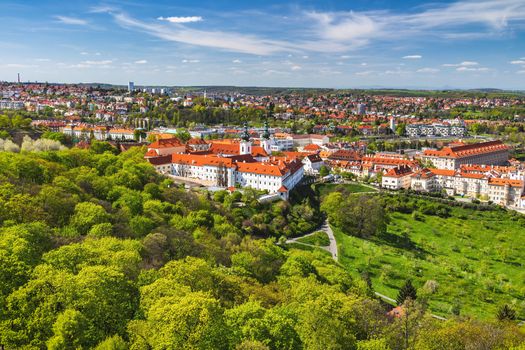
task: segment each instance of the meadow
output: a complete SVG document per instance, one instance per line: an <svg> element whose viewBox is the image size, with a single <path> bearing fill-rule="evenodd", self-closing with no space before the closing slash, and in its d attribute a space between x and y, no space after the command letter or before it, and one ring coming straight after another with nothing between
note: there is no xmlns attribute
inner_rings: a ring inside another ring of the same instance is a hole
<svg viewBox="0 0 525 350"><path fill-rule="evenodd" d="M407 278L411 278L419 291L420 297L427 299L431 312L446 317L451 316L454 312L486 319L493 319L497 309L502 303L508 303L513 305L521 319L525 318L525 270L523 266L525 259L525 229L519 217L501 210L483 211L453 207L449 218L419 214L415 215L396 212L390 214L390 222L384 235L369 239L358 238L346 235L340 229L333 227L338 244L340 262L356 277L366 271L370 275L375 291L386 295L395 299L399 288Z"/></svg>

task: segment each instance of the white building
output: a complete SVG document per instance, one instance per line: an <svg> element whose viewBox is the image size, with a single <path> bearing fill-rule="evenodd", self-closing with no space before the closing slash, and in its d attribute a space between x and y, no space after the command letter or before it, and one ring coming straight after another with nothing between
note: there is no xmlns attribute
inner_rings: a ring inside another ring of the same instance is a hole
<svg viewBox="0 0 525 350"><path fill-rule="evenodd" d="M396 190L401 189L409 189L411 185L411 177L413 173L412 169L407 166L397 166L399 167L388 169L382 177L382 187L388 189Z"/></svg>
<svg viewBox="0 0 525 350"><path fill-rule="evenodd" d="M324 165L324 161L322 160L318 154L311 154L303 158L302 162L304 166L304 169L305 173L314 175L319 173L320 168Z"/></svg>
<svg viewBox="0 0 525 350"><path fill-rule="evenodd" d="M508 162L509 156L509 148L499 140L472 144L449 147L445 147L440 150L425 150L421 158L423 162L431 162L436 168L443 169L457 169L463 164L473 164L502 165Z"/></svg>

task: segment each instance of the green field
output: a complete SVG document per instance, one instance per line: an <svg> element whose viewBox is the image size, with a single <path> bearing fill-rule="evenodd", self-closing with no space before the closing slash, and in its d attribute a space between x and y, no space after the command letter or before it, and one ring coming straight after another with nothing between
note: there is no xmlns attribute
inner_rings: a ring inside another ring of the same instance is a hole
<svg viewBox="0 0 525 350"><path fill-rule="evenodd" d="M334 226L334 231L338 243L340 262L357 276L365 270L370 273L376 291L395 299L398 289L406 278L412 278L421 295L426 281L433 280L440 285L434 294L427 293L430 308L433 313L447 317L451 315L452 304L460 305L461 315L471 315L482 318L493 319L499 305L503 303L513 304L522 320L525 316L525 229L516 218L502 211L491 211L485 212L459 208L452 208L452 216L448 218L423 215L424 221L416 221L411 214L393 213L386 235L379 239L367 240L346 235Z"/></svg>
<svg viewBox="0 0 525 350"><path fill-rule="evenodd" d="M318 231L311 235L297 239L298 242L308 244L315 246L328 246L330 245L330 241L328 236L325 232L321 231Z"/></svg>
<svg viewBox="0 0 525 350"><path fill-rule="evenodd" d="M369 186L355 183L345 184L340 184L326 183L324 184L319 184L315 185L315 189L321 198L327 194L332 192L337 191L345 193L353 193L374 192L378 191L373 187Z"/></svg>

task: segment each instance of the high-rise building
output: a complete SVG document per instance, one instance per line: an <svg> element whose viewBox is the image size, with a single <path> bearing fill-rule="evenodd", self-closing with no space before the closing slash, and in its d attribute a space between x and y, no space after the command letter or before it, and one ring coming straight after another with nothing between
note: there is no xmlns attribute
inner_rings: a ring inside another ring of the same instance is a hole
<svg viewBox="0 0 525 350"><path fill-rule="evenodd" d="M135 87L134 82L129 82L128 85L128 92L130 92L130 93L134 91L135 89Z"/></svg>
<svg viewBox="0 0 525 350"><path fill-rule="evenodd" d="M365 115L366 113L366 104L362 103L361 103L357 104L357 106L356 111L358 115Z"/></svg>

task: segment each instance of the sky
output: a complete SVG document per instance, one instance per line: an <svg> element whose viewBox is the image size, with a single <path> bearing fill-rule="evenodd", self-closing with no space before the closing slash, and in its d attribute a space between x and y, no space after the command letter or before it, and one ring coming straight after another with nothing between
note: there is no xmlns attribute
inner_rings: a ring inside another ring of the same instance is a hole
<svg viewBox="0 0 525 350"><path fill-rule="evenodd" d="M393 1L380 0L224 1L220 0L122 1L73 0L63 1L29 0L22 1L0 0L0 81L15 81L19 72L23 81L42 81L68 83L90 82L122 84L132 81L137 85L222 85L342 88L380 87L399 88L493 88L525 90L525 0Z"/></svg>

